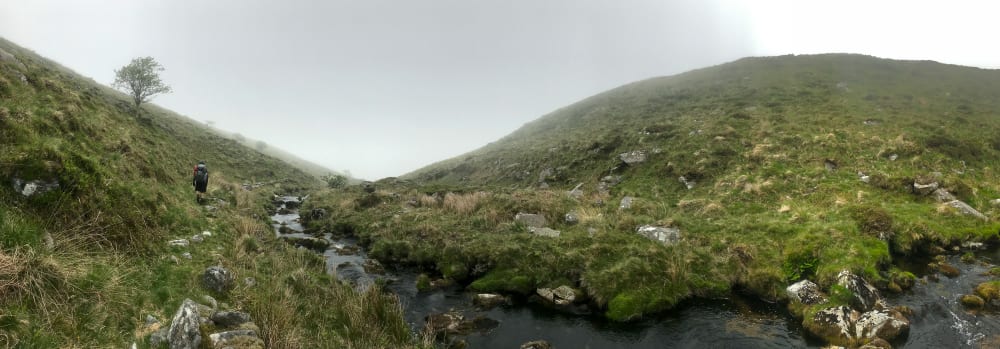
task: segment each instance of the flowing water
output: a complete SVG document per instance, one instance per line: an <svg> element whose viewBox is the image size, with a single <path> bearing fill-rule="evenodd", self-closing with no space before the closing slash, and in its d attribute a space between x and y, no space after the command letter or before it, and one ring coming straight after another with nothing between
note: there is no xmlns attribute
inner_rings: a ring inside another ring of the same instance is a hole
<svg viewBox="0 0 1000 349"><path fill-rule="evenodd" d="M364 250L351 238L335 239L328 234L323 237L333 244L322 253L326 259L327 272L362 288L372 285L377 277L391 280L386 288L397 294L403 306L405 317L416 333L422 329L426 315L455 310L470 318L480 315L498 321L498 325L460 338L468 343L468 348L517 348L523 343L535 340L546 340L556 348L764 348L821 347L823 342L806 334L799 321L793 318L783 304L772 304L735 293L724 299L701 299L690 301L662 315L642 321L624 324L607 321L598 314L569 314L526 299L513 299L510 304L486 310L472 306L472 294L456 286L419 293L415 287L417 272L404 269L391 269L379 274L369 274L363 267L368 260ZM892 343L898 348L1000 348L1000 316L994 312L977 313L965 311L957 299L963 294L969 294L978 283L990 279L982 274L992 265L1000 264L1000 249L977 251L977 263L969 264L960 262L958 256L949 257L948 262L962 271L961 275L953 279L928 273L926 266L928 261L912 261L897 266L914 273L921 279L910 291L886 297L891 305L906 305L914 309L909 336ZM278 237L304 237L297 210L292 208L288 213L272 216L276 230L283 224L295 232ZM299 202L297 197L280 197L283 202Z"/></svg>

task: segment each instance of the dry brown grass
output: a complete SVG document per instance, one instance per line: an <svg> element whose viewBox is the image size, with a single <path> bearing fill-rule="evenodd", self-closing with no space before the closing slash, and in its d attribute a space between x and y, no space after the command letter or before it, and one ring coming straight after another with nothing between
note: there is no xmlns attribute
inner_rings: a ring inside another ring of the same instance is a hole
<svg viewBox="0 0 1000 349"><path fill-rule="evenodd" d="M439 201L437 197L429 195L423 194L418 197L418 202L421 207L435 207L439 205Z"/></svg>
<svg viewBox="0 0 1000 349"><path fill-rule="evenodd" d="M489 198L490 194L483 192L479 192L463 194L456 194L448 192L443 199L442 206L446 209L455 213L466 214L475 212L483 200Z"/></svg>

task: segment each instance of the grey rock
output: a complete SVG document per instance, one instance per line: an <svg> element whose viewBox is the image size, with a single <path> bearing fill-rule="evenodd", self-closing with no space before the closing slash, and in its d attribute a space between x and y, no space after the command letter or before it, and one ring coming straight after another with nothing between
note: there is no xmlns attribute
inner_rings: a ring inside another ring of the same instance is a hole
<svg viewBox="0 0 1000 349"><path fill-rule="evenodd" d="M508 299L502 295L490 293L481 293L473 296L473 304L480 307L487 309L495 307L499 305L507 303Z"/></svg>
<svg viewBox="0 0 1000 349"><path fill-rule="evenodd" d="M205 211L211 213L217 212L218 208L217 206L209 205L205 205L204 208Z"/></svg>
<svg viewBox="0 0 1000 349"><path fill-rule="evenodd" d="M942 188L936 189L933 193L934 198L939 202L947 202L952 201L957 199L950 193L946 190Z"/></svg>
<svg viewBox="0 0 1000 349"><path fill-rule="evenodd" d="M912 189L914 193L920 195L929 195L935 191L939 188L939 184L937 182L933 182L926 184L922 184L914 181Z"/></svg>
<svg viewBox="0 0 1000 349"><path fill-rule="evenodd" d="M296 246L301 246L312 249L317 250L326 250L330 246L330 242L328 240L319 238L311 237L301 237L283 236L280 238Z"/></svg>
<svg viewBox="0 0 1000 349"><path fill-rule="evenodd" d="M640 150L635 150L630 152L619 154L619 157L621 161L628 165L632 165L641 163L646 161L646 155L644 151Z"/></svg>
<svg viewBox="0 0 1000 349"><path fill-rule="evenodd" d="M535 227L529 227L529 232L536 235L546 237L559 237L561 233L560 231L549 228L543 227L539 228Z"/></svg>
<svg viewBox="0 0 1000 349"><path fill-rule="evenodd" d="M971 215L983 220L988 220L988 218L977 210L964 202L957 200L953 200L944 204L952 207L956 209L961 213L967 215Z"/></svg>
<svg viewBox="0 0 1000 349"><path fill-rule="evenodd" d="M898 159L898 154L892 154L887 158L891 161L894 161Z"/></svg>
<svg viewBox="0 0 1000 349"><path fill-rule="evenodd" d="M877 303L882 300L876 288L861 277L847 270L843 270L838 275L837 280L837 284L846 288L854 295L851 301L851 307L862 312L873 310Z"/></svg>
<svg viewBox="0 0 1000 349"><path fill-rule="evenodd" d="M552 345L549 342L542 340L533 341L527 342L521 345L519 349L553 349Z"/></svg>
<svg viewBox="0 0 1000 349"><path fill-rule="evenodd" d="M961 244L962 248L973 250L980 250L985 248L985 244L981 242L971 241L966 241Z"/></svg>
<svg viewBox="0 0 1000 349"><path fill-rule="evenodd" d="M213 348L258 348L263 349L264 345L263 341L257 336L256 331L252 330L243 329L241 330L234 330L216 333L214 333L209 336L210 342Z"/></svg>
<svg viewBox="0 0 1000 349"><path fill-rule="evenodd" d="M678 228L670 227L660 227L648 225L644 225L637 228L637 233L642 236L662 243L666 245L671 245L677 243L681 238L681 233Z"/></svg>
<svg viewBox="0 0 1000 349"><path fill-rule="evenodd" d="M684 184L687 189L690 190L694 188L697 182L688 180L685 176L681 176L677 179L683 184Z"/></svg>
<svg viewBox="0 0 1000 349"><path fill-rule="evenodd" d="M571 190L567 192L567 195L575 199L580 199L583 197L584 193L582 189L583 183L579 183L578 185Z"/></svg>
<svg viewBox="0 0 1000 349"><path fill-rule="evenodd" d="M168 337L169 333L169 327L163 327L158 330L150 334L149 343L151 348L158 348L162 345L169 343Z"/></svg>
<svg viewBox="0 0 1000 349"><path fill-rule="evenodd" d="M256 281L255 278L251 277L247 277L245 278L244 279L244 285L250 287L254 286L256 285Z"/></svg>
<svg viewBox="0 0 1000 349"><path fill-rule="evenodd" d="M180 246L182 247L187 246L191 243L186 239L175 239L177 240L172 240L168 241L168 245L171 246Z"/></svg>
<svg viewBox="0 0 1000 349"><path fill-rule="evenodd" d="M611 189L622 181L622 176L609 176L602 177L598 184L598 191L603 193L607 193Z"/></svg>
<svg viewBox="0 0 1000 349"><path fill-rule="evenodd" d="M536 293L542 298L551 303L558 305L568 305L574 303L577 299L576 291L568 286L564 285L554 289L546 288L540 288L536 289Z"/></svg>
<svg viewBox="0 0 1000 349"><path fill-rule="evenodd" d="M846 306L838 306L821 310L815 313L810 324L805 322L807 330L818 336L827 340L834 344L846 345L851 343L854 337L854 325L851 320L853 316L857 316L857 312Z"/></svg>
<svg viewBox="0 0 1000 349"><path fill-rule="evenodd" d="M193 257L190 252L183 252L181 255L182 258L190 260L194 258Z"/></svg>
<svg viewBox="0 0 1000 349"><path fill-rule="evenodd" d="M59 188L59 183L57 180L49 181L35 180L29 181L25 181L21 179L14 178L12 182L14 189L24 197L30 197L36 195L45 193Z"/></svg>
<svg viewBox="0 0 1000 349"><path fill-rule="evenodd" d="M539 214L521 213L517 213L515 217L515 221L519 222L529 227L543 227L547 225L547 221L544 215Z"/></svg>
<svg viewBox="0 0 1000 349"><path fill-rule="evenodd" d="M200 329L201 322L197 307L197 303L189 299L185 299L177 312L174 316L171 323L168 334L169 349L194 349L199 348L202 340Z"/></svg>
<svg viewBox="0 0 1000 349"><path fill-rule="evenodd" d="M836 170L838 167L837 163L833 160L831 159L828 159L824 160L824 165L826 170L831 172Z"/></svg>
<svg viewBox="0 0 1000 349"><path fill-rule="evenodd" d="M808 305L816 304L824 302L827 300L823 295L819 288L819 286L808 280L802 280L787 287L786 292L790 299L797 302Z"/></svg>
<svg viewBox="0 0 1000 349"><path fill-rule="evenodd" d="M202 279L204 287L219 293L225 293L233 287L233 276L231 272L219 266L213 266L206 269L203 274Z"/></svg>
<svg viewBox="0 0 1000 349"><path fill-rule="evenodd" d="M199 243L204 241L204 239L203 235L199 234L195 234L197 235L193 235L189 240L190 242L195 243Z"/></svg>
<svg viewBox="0 0 1000 349"><path fill-rule="evenodd" d="M574 212L570 212L564 215L564 222L568 224L575 224L579 222L579 218L577 214Z"/></svg>
<svg viewBox="0 0 1000 349"><path fill-rule="evenodd" d="M894 310L886 309L884 310L875 310L863 313L861 315L854 325L855 330L854 337L866 342L877 338L881 338L885 340L891 340L909 331L910 322L902 314Z"/></svg>
<svg viewBox="0 0 1000 349"><path fill-rule="evenodd" d="M159 323L159 321L155 316L151 315L147 315L145 321L145 326L149 327L155 324Z"/></svg>
<svg viewBox="0 0 1000 349"><path fill-rule="evenodd" d="M486 331L500 325L497 321L480 316L472 319L466 319L461 313L454 311L428 315L425 319L426 327L431 333L447 335L465 335L475 331Z"/></svg>
<svg viewBox="0 0 1000 349"><path fill-rule="evenodd" d="M633 200L633 198L629 196L626 196L621 199L619 207L620 210L626 210L631 208Z"/></svg>
<svg viewBox="0 0 1000 349"><path fill-rule="evenodd" d="M220 327L227 328L236 327L251 321L251 316L247 313L236 311L217 311L212 314L210 318L215 325Z"/></svg>
<svg viewBox="0 0 1000 349"><path fill-rule="evenodd" d="M870 176L860 171L857 174L861 182L868 183L870 182Z"/></svg>

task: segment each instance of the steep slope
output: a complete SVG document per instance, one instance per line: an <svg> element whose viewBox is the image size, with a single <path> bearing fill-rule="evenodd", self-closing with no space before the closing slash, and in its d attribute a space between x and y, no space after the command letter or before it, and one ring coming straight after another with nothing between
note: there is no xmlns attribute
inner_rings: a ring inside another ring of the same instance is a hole
<svg viewBox="0 0 1000 349"><path fill-rule="evenodd" d="M893 258L958 249L965 242L996 242L1000 228L1000 179L996 170L1000 154L1000 72L924 61L895 61L857 55L828 55L751 58L677 75L632 83L589 98L533 121L507 137L463 156L437 163L395 180L381 180L370 194L356 189L320 193L311 205L333 212L327 220L308 222L311 229L352 232L371 243L371 254L389 263L407 263L425 268L430 275L457 280L476 290L524 294L564 285L579 289L611 319L627 320L670 308L690 297L719 297L736 288L770 300L786 300L785 286L806 278L828 290L843 269L855 272L887 292L912 285L911 275L892 268ZM538 214L546 219L526 218L516 219L518 213Z"/></svg>
<svg viewBox="0 0 1000 349"><path fill-rule="evenodd" d="M22 348L81 347L125 347L133 343L150 348L150 333L167 326L185 297L203 302L207 294L234 309L249 312L256 324L255 331L268 347L350 347L409 346L413 340L394 300L377 292L359 293L326 275L321 261L312 252L298 251L275 239L266 217L274 194L301 194L321 184L317 179L288 164L220 136L190 120L152 105L135 115L124 96L11 43L0 38L0 260L0 346ZM225 266L241 283L225 293L203 288L201 272L213 265ZM206 160L211 171L208 206L196 205L191 180L191 168L199 160ZM191 238L191 245L169 246L167 240ZM202 336L221 329L209 324L201 326ZM305 306L326 306L322 312ZM147 323L148 314L160 321Z"/></svg>

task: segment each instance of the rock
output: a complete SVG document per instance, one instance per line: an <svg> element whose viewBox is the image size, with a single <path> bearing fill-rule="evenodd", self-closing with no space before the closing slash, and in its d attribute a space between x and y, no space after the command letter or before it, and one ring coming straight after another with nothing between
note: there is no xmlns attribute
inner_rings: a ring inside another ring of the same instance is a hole
<svg viewBox="0 0 1000 349"><path fill-rule="evenodd" d="M971 241L966 241L961 244L962 248L966 249L975 250L980 250L985 248L985 244L981 242Z"/></svg>
<svg viewBox="0 0 1000 349"><path fill-rule="evenodd" d="M569 286L564 285L556 288L557 289L541 288L536 289L536 293L542 298L557 305L569 305L574 303L577 299L577 292Z"/></svg>
<svg viewBox="0 0 1000 349"><path fill-rule="evenodd" d="M785 213L790 211L791 210L790 206L786 205L781 205L778 210L779 213Z"/></svg>
<svg viewBox="0 0 1000 349"><path fill-rule="evenodd" d="M204 241L204 239L203 235L199 234L195 234L197 235L193 235L189 240L190 242L195 243L199 243Z"/></svg>
<svg viewBox="0 0 1000 349"><path fill-rule="evenodd" d="M967 308L975 309L979 309L985 307L985 300L977 295L963 295L960 299L961 304Z"/></svg>
<svg viewBox="0 0 1000 349"><path fill-rule="evenodd" d="M158 330L152 333L149 338L148 342L151 348L158 348L162 346L162 345L166 345L169 341L168 342L169 327L163 327Z"/></svg>
<svg viewBox="0 0 1000 349"><path fill-rule="evenodd" d="M866 342L878 338L886 340L891 340L909 331L910 322L899 312L895 310L874 310L862 314L855 324L855 335L856 343Z"/></svg>
<svg viewBox="0 0 1000 349"><path fill-rule="evenodd" d="M1000 299L1000 282L984 282L978 285L975 289L975 294L982 298L986 302L990 302L997 299Z"/></svg>
<svg viewBox="0 0 1000 349"><path fill-rule="evenodd" d="M686 186L685 187L689 190L693 189L696 183L697 182L691 181L689 181L685 176L681 176L677 179Z"/></svg>
<svg viewBox="0 0 1000 349"><path fill-rule="evenodd" d="M802 280L787 287L786 292L790 299L797 302L808 305L816 304L826 302L827 300L820 290L818 285L808 280Z"/></svg>
<svg viewBox="0 0 1000 349"><path fill-rule="evenodd" d="M364 263L362 266L365 272L369 274L385 274L385 268L381 263L374 259L365 259Z"/></svg>
<svg viewBox="0 0 1000 349"><path fill-rule="evenodd" d="M868 183L870 182L870 176L860 171L857 174L861 182Z"/></svg>
<svg viewBox="0 0 1000 349"><path fill-rule="evenodd" d="M838 167L837 163L833 160L831 159L828 159L824 160L824 166L827 171L831 172L835 171Z"/></svg>
<svg viewBox="0 0 1000 349"><path fill-rule="evenodd" d="M567 195L575 199L580 199L583 197L584 193L581 189L584 183L580 183L577 185L571 190L567 192Z"/></svg>
<svg viewBox="0 0 1000 349"><path fill-rule="evenodd" d="M646 161L646 155L644 151L640 150L635 150L630 152L619 154L619 159L627 165L633 165L641 163Z"/></svg>
<svg viewBox="0 0 1000 349"><path fill-rule="evenodd" d="M859 349L892 349L891 344L885 340L880 338L876 338L871 342L859 347Z"/></svg>
<svg viewBox="0 0 1000 349"><path fill-rule="evenodd" d="M952 201L957 199L950 193L946 190L942 188L938 188L940 189L937 189L932 193L934 198L939 202L947 202Z"/></svg>
<svg viewBox="0 0 1000 349"><path fill-rule="evenodd" d="M602 193L607 193L610 189L623 181L621 176L608 176L602 177L598 184L598 191Z"/></svg>
<svg viewBox="0 0 1000 349"><path fill-rule="evenodd" d="M517 213L515 217L515 221L519 222L529 227L534 227L539 228L543 227L547 225L547 221L543 214Z"/></svg>
<svg viewBox="0 0 1000 349"><path fill-rule="evenodd" d="M246 313L237 311L217 311L209 317L216 326L224 328L230 328L237 327L243 324L251 321L250 315Z"/></svg>
<svg viewBox="0 0 1000 349"><path fill-rule="evenodd" d="M898 159L898 154L892 154L887 158L891 161L894 161Z"/></svg>
<svg viewBox="0 0 1000 349"><path fill-rule="evenodd" d="M208 231L204 231L200 234L205 237L211 237L213 235L212 232Z"/></svg>
<svg viewBox="0 0 1000 349"><path fill-rule="evenodd" d="M204 287L219 293L225 293L233 287L233 276L231 272L219 266L213 266L208 268L207 268L203 274L202 279Z"/></svg>
<svg viewBox="0 0 1000 349"><path fill-rule="evenodd" d="M496 321L482 316L478 316L471 320L467 320L462 314L455 311L428 315L425 319L427 329L438 335L465 335L477 331L485 331L496 327L499 323Z"/></svg>
<svg viewBox="0 0 1000 349"><path fill-rule="evenodd" d="M282 236L281 238L290 243L296 246L300 246L315 250L325 250L330 247L330 242L324 239L317 238L313 237L298 237Z"/></svg>
<svg viewBox="0 0 1000 349"><path fill-rule="evenodd" d="M181 254L181 257L185 259L192 260L193 258L194 257L190 254L192 253L186 251Z"/></svg>
<svg viewBox="0 0 1000 349"><path fill-rule="evenodd" d="M309 216L311 219L316 220L326 217L327 213L326 209L320 208L315 208L310 211Z"/></svg>
<svg viewBox="0 0 1000 349"><path fill-rule="evenodd" d="M666 245L671 245L678 242L681 237L679 228L667 227L660 227L648 225L638 227L637 232L638 234L650 239L661 242Z"/></svg>
<svg viewBox="0 0 1000 349"><path fill-rule="evenodd" d="M1000 206L1000 199L994 199L989 202L994 206Z"/></svg>
<svg viewBox="0 0 1000 349"><path fill-rule="evenodd" d="M837 284L846 288L855 296L851 300L851 306L860 311L868 311L873 309L875 305L881 298L877 290L860 276L854 274L847 270L843 270L838 275L837 280Z"/></svg>
<svg viewBox="0 0 1000 349"><path fill-rule="evenodd" d="M48 192L59 188L59 183L57 180L49 181L36 180L28 181L24 181L15 177L13 180L13 188L24 197L28 197Z"/></svg>
<svg viewBox="0 0 1000 349"><path fill-rule="evenodd" d="M820 310L814 314L812 318L804 322L806 329L815 335L825 339L832 344L843 345L849 345L853 339L854 327L850 319L858 313L845 306L838 306Z"/></svg>
<svg viewBox="0 0 1000 349"><path fill-rule="evenodd" d="M151 315L147 315L145 321L145 326L148 327L152 326L158 323L159 323L159 321L155 316Z"/></svg>
<svg viewBox="0 0 1000 349"><path fill-rule="evenodd" d="M255 278L251 277L247 277L245 278L244 279L244 285L248 287L251 287L256 285L256 281Z"/></svg>
<svg viewBox="0 0 1000 349"><path fill-rule="evenodd" d="M939 184L937 182L933 182L926 184L921 184L915 181L913 185L912 189L915 194L922 195L928 195L935 191L939 188Z"/></svg>
<svg viewBox="0 0 1000 349"><path fill-rule="evenodd" d="M481 293L473 296L473 304L480 307L487 309L495 307L499 305L507 303L508 299L498 294L488 293Z"/></svg>
<svg viewBox="0 0 1000 349"><path fill-rule="evenodd" d="M197 307L197 303L189 299L185 299L172 320L167 337L170 349L195 349L200 347L202 339L200 329L201 322Z"/></svg>
<svg viewBox="0 0 1000 349"><path fill-rule="evenodd" d="M217 309L218 307L218 301L213 297L209 295L203 295L202 298L202 304L209 306L212 309Z"/></svg>
<svg viewBox="0 0 1000 349"><path fill-rule="evenodd" d="M204 208L205 211L211 213L217 212L218 208L217 206L209 205L205 205Z"/></svg>
<svg viewBox="0 0 1000 349"><path fill-rule="evenodd" d="M255 331L251 330L233 330L211 334L209 337L212 348L220 349L229 348L254 349L264 349L264 342L258 337Z"/></svg>
<svg viewBox="0 0 1000 349"><path fill-rule="evenodd" d="M549 237L559 237L561 233L560 231L544 227L540 228L532 227L528 227L529 231L533 234L540 236Z"/></svg>
<svg viewBox="0 0 1000 349"><path fill-rule="evenodd" d="M527 342L521 345L519 349L553 349L552 345L548 342L543 340L537 340L535 341Z"/></svg>
<svg viewBox="0 0 1000 349"><path fill-rule="evenodd" d="M576 212L570 212L564 215L564 222L571 225L576 224L579 222L579 218Z"/></svg>
<svg viewBox="0 0 1000 349"><path fill-rule="evenodd" d="M171 246L179 246L183 247L189 245L189 241L186 239L175 239L177 240L172 240L168 241L168 245Z"/></svg>
<svg viewBox="0 0 1000 349"><path fill-rule="evenodd" d="M626 210L631 208L632 204L633 198L629 196L626 196L621 199L619 207L620 210Z"/></svg>
<svg viewBox="0 0 1000 349"><path fill-rule="evenodd" d="M984 220L988 219L987 217L969 205L959 200L953 200L946 203L945 204L958 210L961 214L971 215Z"/></svg>

